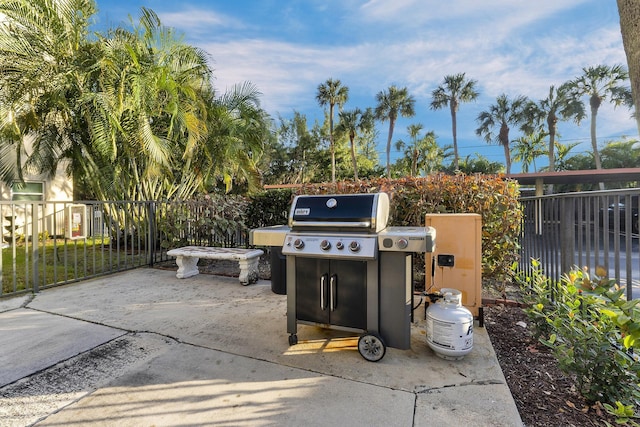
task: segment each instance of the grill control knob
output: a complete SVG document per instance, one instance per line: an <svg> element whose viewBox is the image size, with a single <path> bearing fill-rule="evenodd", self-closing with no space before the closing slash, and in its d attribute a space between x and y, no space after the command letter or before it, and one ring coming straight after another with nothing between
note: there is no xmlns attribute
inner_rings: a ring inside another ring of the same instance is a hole
<svg viewBox="0 0 640 427"><path fill-rule="evenodd" d="M328 251L331 247L331 242L325 239L326 240L322 240L320 244L320 248L324 251Z"/></svg>
<svg viewBox="0 0 640 427"><path fill-rule="evenodd" d="M342 241L338 241L337 243L336 241L336 247L339 251L340 250L344 249L344 243Z"/></svg>
<svg viewBox="0 0 640 427"><path fill-rule="evenodd" d="M408 243L407 239L403 238L401 238L397 240L396 244L399 249L406 249L408 245Z"/></svg>
<svg viewBox="0 0 640 427"><path fill-rule="evenodd" d="M296 239L293 243L294 248L299 250L303 249L305 245L303 241L300 239Z"/></svg>
<svg viewBox="0 0 640 427"><path fill-rule="evenodd" d="M358 241L352 241L349 245L349 250L352 252L357 252L359 251L361 247Z"/></svg>

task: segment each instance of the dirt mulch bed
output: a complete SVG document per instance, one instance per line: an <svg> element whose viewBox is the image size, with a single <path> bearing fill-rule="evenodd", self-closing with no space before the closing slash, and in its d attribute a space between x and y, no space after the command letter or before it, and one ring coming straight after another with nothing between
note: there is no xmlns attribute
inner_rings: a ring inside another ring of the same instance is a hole
<svg viewBox="0 0 640 427"><path fill-rule="evenodd" d="M523 309L512 305L494 305L485 308L485 325L501 367L525 426L581 426L605 426L605 421L615 426L615 418L609 416L601 405L589 405L582 396L577 393L573 379L565 375L559 368L556 360L548 348L533 339L528 328L528 319Z"/></svg>

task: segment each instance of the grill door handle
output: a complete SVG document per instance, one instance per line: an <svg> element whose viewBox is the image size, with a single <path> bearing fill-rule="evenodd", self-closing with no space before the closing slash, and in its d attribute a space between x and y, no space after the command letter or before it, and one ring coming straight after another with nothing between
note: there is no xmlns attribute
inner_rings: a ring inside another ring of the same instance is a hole
<svg viewBox="0 0 640 427"><path fill-rule="evenodd" d="M323 311L327 308L326 304L327 284L327 274L325 274L321 276L320 281L320 307Z"/></svg>
<svg viewBox="0 0 640 427"><path fill-rule="evenodd" d="M335 274L331 276L330 283L331 288L330 291L330 310L333 311L336 309L336 305L337 301L336 302L337 286L337 274L336 276Z"/></svg>

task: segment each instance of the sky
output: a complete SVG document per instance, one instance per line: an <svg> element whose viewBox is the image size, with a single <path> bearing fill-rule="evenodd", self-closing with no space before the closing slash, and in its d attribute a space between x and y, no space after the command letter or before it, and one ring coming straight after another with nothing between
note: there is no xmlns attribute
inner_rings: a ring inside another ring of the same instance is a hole
<svg viewBox="0 0 640 427"><path fill-rule="evenodd" d="M175 28L189 44L202 48L210 55L216 89L223 92L238 83L251 82L262 92L261 105L273 118L291 118L294 111L306 114L310 127L315 120L322 121L325 113L316 100L318 84L337 78L350 89L345 109L376 107L376 94L392 85L406 87L416 101L414 118L399 118L392 139L408 141L407 126L422 123L423 132L434 131L440 146L452 144L451 116L448 108L436 111L430 109L432 91L443 83L444 76L462 73L476 81L480 95L475 102L461 104L458 114L458 142L460 157L483 155L491 161L505 163L503 148L487 143L475 135L478 114L489 108L502 93L512 98L523 95L537 101L547 96L551 85L557 86L582 74L586 66L627 64L620 33L616 0L252 0L96 0L99 12L95 18L97 29L129 24L129 17L137 20L142 6L155 10L164 26ZM638 139L638 131L629 109L604 103L599 111L597 125L598 144L626 137ZM589 118L578 125L563 121L558 125L561 144L581 143L570 152L577 154L590 153ZM379 161L384 165L388 126L386 122L377 124ZM538 168L548 163L543 156L535 161ZM510 139L521 136L516 129L511 129ZM521 166L514 162L512 172L521 172ZM398 154L392 146L392 161Z"/></svg>

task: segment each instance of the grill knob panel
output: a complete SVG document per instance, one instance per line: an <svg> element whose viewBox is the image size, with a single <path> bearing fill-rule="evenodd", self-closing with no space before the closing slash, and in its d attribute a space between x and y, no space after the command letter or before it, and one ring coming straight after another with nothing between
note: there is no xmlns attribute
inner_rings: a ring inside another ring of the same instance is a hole
<svg viewBox="0 0 640 427"><path fill-rule="evenodd" d="M294 248L299 250L303 249L305 245L303 240L299 239L295 239L293 243Z"/></svg>
<svg viewBox="0 0 640 427"><path fill-rule="evenodd" d="M331 247L331 243L330 241L325 239L326 240L322 240L320 244L320 248L324 251L328 251Z"/></svg>
<svg viewBox="0 0 640 427"><path fill-rule="evenodd" d="M361 247L360 243L356 241L352 241L349 245L349 250L352 252L357 252L359 251Z"/></svg>
<svg viewBox="0 0 640 427"><path fill-rule="evenodd" d="M401 238L397 240L396 244L399 249L406 249L408 245L409 244L407 239L405 238Z"/></svg>

